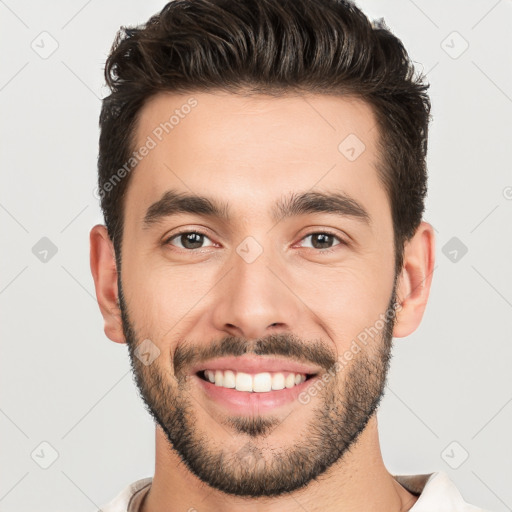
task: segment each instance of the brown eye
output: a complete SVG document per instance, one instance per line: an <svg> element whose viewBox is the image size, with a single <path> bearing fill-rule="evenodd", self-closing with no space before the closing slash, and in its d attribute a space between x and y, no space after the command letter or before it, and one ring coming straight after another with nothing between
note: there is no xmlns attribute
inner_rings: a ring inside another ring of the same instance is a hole
<svg viewBox="0 0 512 512"><path fill-rule="evenodd" d="M320 250L330 249L334 246L339 244L344 243L340 238L333 234L325 232L315 232L317 233L312 233L304 237L303 240L311 238L311 244L309 247ZM337 243L332 244L336 239Z"/></svg>
<svg viewBox="0 0 512 512"><path fill-rule="evenodd" d="M202 248L205 241L210 239L204 234L199 232L194 231L192 232L184 232L174 235L165 242L183 249L192 250ZM173 241L177 241L177 244L173 243Z"/></svg>

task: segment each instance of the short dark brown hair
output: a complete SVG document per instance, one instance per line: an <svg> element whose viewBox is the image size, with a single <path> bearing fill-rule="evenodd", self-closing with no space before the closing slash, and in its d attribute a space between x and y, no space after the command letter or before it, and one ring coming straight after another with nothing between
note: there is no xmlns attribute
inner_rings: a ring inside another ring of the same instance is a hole
<svg viewBox="0 0 512 512"><path fill-rule="evenodd" d="M100 116L100 131L98 166L98 189L106 225L115 249L118 267L120 271L123 226L124 198L131 174L119 172L133 154L138 116L146 101L159 92L186 93L217 90L238 94L265 94L278 96L294 92L358 97L371 106L378 122L380 151L379 175L390 201L394 231L396 271L402 268L404 243L413 236L422 218L427 187L426 156L430 104L423 76L417 75L410 59L400 40L389 31L382 20L372 23L352 2L343 0L173 0L143 25L119 30L106 63L104 76L112 93L104 99Z"/></svg>

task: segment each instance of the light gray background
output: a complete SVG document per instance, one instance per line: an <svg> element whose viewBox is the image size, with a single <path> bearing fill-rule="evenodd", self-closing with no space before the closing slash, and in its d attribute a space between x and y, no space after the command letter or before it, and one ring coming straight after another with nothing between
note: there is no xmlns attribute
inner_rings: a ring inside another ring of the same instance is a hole
<svg viewBox="0 0 512 512"><path fill-rule="evenodd" d="M110 0L36 2L0 0L1 179L0 206L2 253L0 292L2 354L0 364L0 432L1 438L0 511L90 511L108 501L130 482L154 474L154 424L144 408L131 378L126 347L106 339L89 268L89 229L103 219L95 196L99 101L106 94L101 71L118 26L139 24L162 8L165 2ZM508 0L455 1L367 0L358 3L371 18L384 17L390 28L402 39L414 61L428 73L433 107L429 154L430 186L425 217L437 231L437 261L430 301L421 327L410 338L397 339L387 392L379 413L383 458L392 473L425 473L443 469L455 481L467 501L497 512L512 510L512 388L511 384L512 252L512 175L510 162L512 101L511 42L512 2ZM58 250L45 256L36 244L47 236ZM46 470L39 466L52 463L52 449L41 442L49 443L59 456ZM463 256L461 243L469 250Z"/></svg>

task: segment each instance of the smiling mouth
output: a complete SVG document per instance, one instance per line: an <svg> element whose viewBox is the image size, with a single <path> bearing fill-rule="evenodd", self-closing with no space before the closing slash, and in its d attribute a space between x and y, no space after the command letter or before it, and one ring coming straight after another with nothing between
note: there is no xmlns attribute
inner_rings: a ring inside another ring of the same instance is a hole
<svg viewBox="0 0 512 512"><path fill-rule="evenodd" d="M273 372L249 373L232 370L207 370L198 371L196 374L199 378L216 386L231 389L242 392L257 393L263 393L267 392L293 388L316 376L316 374L297 373L289 372Z"/></svg>

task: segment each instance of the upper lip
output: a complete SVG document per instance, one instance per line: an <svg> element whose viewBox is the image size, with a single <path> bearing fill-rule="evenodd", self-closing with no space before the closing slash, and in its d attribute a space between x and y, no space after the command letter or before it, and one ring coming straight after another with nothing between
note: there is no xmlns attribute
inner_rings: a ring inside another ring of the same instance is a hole
<svg viewBox="0 0 512 512"><path fill-rule="evenodd" d="M319 368L308 364L282 358L276 356L272 357L266 356L244 355L245 356L219 358L198 364L192 369L192 373L196 373L204 370L231 370L254 374L268 372L286 372L302 374L317 374L320 370Z"/></svg>

